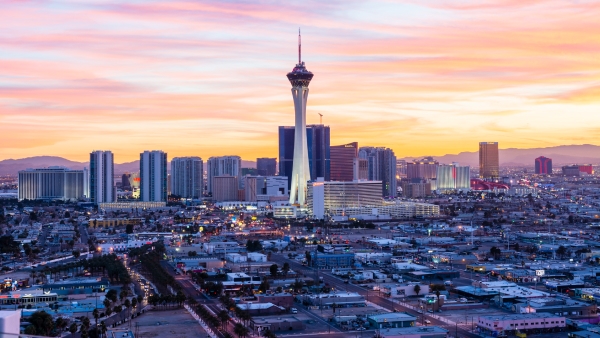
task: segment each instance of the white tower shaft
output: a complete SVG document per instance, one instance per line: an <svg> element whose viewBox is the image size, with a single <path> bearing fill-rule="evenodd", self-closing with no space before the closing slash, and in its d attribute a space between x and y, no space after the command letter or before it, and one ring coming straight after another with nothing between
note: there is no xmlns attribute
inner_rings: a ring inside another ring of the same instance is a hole
<svg viewBox="0 0 600 338"><path fill-rule="evenodd" d="M311 180L308 156L308 150L306 130L306 112L307 98L309 90L306 86L295 86L291 89L294 102L295 112L295 126L294 149L292 177L290 196L290 204L306 205L307 182Z"/></svg>

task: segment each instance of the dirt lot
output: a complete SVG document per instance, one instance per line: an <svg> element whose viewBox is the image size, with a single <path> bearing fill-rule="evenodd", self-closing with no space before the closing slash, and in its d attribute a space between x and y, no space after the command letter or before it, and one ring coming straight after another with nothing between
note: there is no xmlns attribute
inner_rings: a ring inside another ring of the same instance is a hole
<svg viewBox="0 0 600 338"><path fill-rule="evenodd" d="M152 311L132 320L131 329L137 337L150 338L154 337L187 338L207 338L207 334L193 317L184 309L179 309L170 311ZM121 325L121 328L126 325Z"/></svg>

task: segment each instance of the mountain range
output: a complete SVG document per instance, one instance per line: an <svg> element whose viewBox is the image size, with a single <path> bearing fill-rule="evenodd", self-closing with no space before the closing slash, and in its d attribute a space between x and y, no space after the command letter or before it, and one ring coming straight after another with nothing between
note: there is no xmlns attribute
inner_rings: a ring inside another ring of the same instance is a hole
<svg viewBox="0 0 600 338"><path fill-rule="evenodd" d="M500 166L533 166L535 157L543 156L552 158L554 166L570 164L600 164L600 146L586 144L582 145L567 145L543 148L517 149L518 148L499 149ZM89 166L89 162L78 162L55 156L37 156L19 159L9 159L0 161L0 175L17 175L18 171L30 168L42 168L52 166L61 166L73 169L82 169ZM439 162L447 164L457 162L462 165L469 165L473 167L478 167L478 152L462 152L458 154L449 154L441 156L431 156ZM114 169L116 174L139 171L139 161L135 161L117 164L116 163ZM242 160L242 168L255 168L257 162ZM397 158L411 161L414 159L420 159L426 156L418 156L412 157Z"/></svg>
<svg viewBox="0 0 600 338"><path fill-rule="evenodd" d="M552 159L553 165L556 169L559 165L578 164L600 164L600 146L585 144L583 145L566 145L543 148L520 149L516 148L500 149L499 151L500 165L505 167L512 166L534 166L535 157L544 156ZM449 154L441 156L431 156L440 163L447 164L457 162L461 165L468 165L474 167L479 167L479 162L478 151L472 152L462 152L458 154ZM413 157L397 158L409 161L416 159L420 159L427 156L421 156L419 157Z"/></svg>

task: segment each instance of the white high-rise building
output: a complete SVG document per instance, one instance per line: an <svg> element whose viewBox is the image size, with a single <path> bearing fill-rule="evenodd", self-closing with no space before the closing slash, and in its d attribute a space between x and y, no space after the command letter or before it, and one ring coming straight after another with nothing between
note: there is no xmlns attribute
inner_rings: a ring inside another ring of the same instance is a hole
<svg viewBox="0 0 600 338"><path fill-rule="evenodd" d="M89 185L89 195L90 201L96 204L101 203L108 203L116 201L116 191L114 185L113 175L114 171L114 159L111 151L95 151L90 154Z"/></svg>
<svg viewBox="0 0 600 338"><path fill-rule="evenodd" d="M140 154L140 199L144 202L167 202L167 153L157 150L153 151L146 151Z"/></svg>
<svg viewBox="0 0 600 338"><path fill-rule="evenodd" d="M220 157L210 157L207 162L207 193L214 193L213 188L213 181L214 177L227 175L236 177L238 181L238 189L241 182L239 182L241 175L241 158L238 156L222 156Z"/></svg>
<svg viewBox="0 0 600 338"><path fill-rule="evenodd" d="M180 197L196 199L201 198L203 194L203 160L199 157L177 157L172 159L171 164L171 193Z"/></svg>
<svg viewBox="0 0 600 338"><path fill-rule="evenodd" d="M437 184L436 190L441 192L448 191L470 191L470 166L460 166L456 163L451 165L441 165L437 167L437 178L436 182Z"/></svg>
<svg viewBox="0 0 600 338"><path fill-rule="evenodd" d="M313 77L313 73L307 70L304 63L301 59L301 42L299 33L298 40L298 63L291 72L286 75L292 86L291 90L294 102L295 114L295 130L293 164L290 192L290 204L297 204L302 206L306 205L307 189L307 182L311 180L308 152L307 136L306 129L306 108L309 89L308 88L309 84Z"/></svg>
<svg viewBox="0 0 600 338"><path fill-rule="evenodd" d="M85 179L84 170L72 170L62 167L53 166L53 167L34 169L27 169L18 172L18 192L19 200L27 199L32 200L40 199L47 200L75 200L86 197L84 189L85 185Z"/></svg>

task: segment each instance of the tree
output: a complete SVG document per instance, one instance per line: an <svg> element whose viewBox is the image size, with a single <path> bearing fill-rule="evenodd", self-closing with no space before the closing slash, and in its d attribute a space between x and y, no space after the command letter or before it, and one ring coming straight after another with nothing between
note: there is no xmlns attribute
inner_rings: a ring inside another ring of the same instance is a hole
<svg viewBox="0 0 600 338"><path fill-rule="evenodd" d="M76 323L72 323L69 328L69 332L72 334L75 334L77 331L77 325Z"/></svg>
<svg viewBox="0 0 600 338"><path fill-rule="evenodd" d="M282 270L284 274L284 276L288 277L287 276L287 275L290 269L290 266L288 262L284 262L282 269Z"/></svg>
<svg viewBox="0 0 600 338"><path fill-rule="evenodd" d="M221 310L217 315L217 316L221 322L221 326L224 331L226 329L226 325L230 318L227 311L225 310Z"/></svg>
<svg viewBox="0 0 600 338"><path fill-rule="evenodd" d="M97 328L98 324L98 319L100 316L100 314L97 308L93 310L93 316L95 320L95 325Z"/></svg>
<svg viewBox="0 0 600 338"><path fill-rule="evenodd" d="M266 338L277 338L276 334L271 331L272 330L267 329L264 333L263 336Z"/></svg>
<svg viewBox="0 0 600 338"><path fill-rule="evenodd" d="M309 251L306 251L305 254L305 256L307 263L308 266L312 266L312 256Z"/></svg>
<svg viewBox="0 0 600 338"><path fill-rule="evenodd" d="M273 276L275 278L277 275L278 269L278 265L276 264L272 264L274 265L271 265L269 269L270 271L271 276Z"/></svg>
<svg viewBox="0 0 600 338"><path fill-rule="evenodd" d="M51 332L54 328L54 322L52 316L44 311L37 311L31 315L28 321L35 326L35 331L36 329L37 334L49 336Z"/></svg>
<svg viewBox="0 0 600 338"><path fill-rule="evenodd" d="M420 285L416 284L418 285L415 285L413 289L417 296L418 296L421 290L421 289Z"/></svg>
<svg viewBox="0 0 600 338"><path fill-rule="evenodd" d="M72 253L74 258L79 258L80 256L80 252L76 250L75 249Z"/></svg>
<svg viewBox="0 0 600 338"><path fill-rule="evenodd" d="M513 247L515 251L515 252L519 252L520 250L520 248L519 243L516 243Z"/></svg>
<svg viewBox="0 0 600 338"><path fill-rule="evenodd" d="M193 257L197 256L197 252L195 251L189 251L188 254L189 257Z"/></svg>
<svg viewBox="0 0 600 338"><path fill-rule="evenodd" d="M567 255L568 251L565 247L561 245L561 247L560 245L556 251L556 254L562 259Z"/></svg>
<svg viewBox="0 0 600 338"><path fill-rule="evenodd" d="M249 332L249 331L245 326L240 323L236 323L234 327L234 333L238 335L238 337L242 338L246 336Z"/></svg>
<svg viewBox="0 0 600 338"><path fill-rule="evenodd" d="M126 233L128 234L132 234L134 229L134 225L132 224L127 224L126 227Z"/></svg>
<svg viewBox="0 0 600 338"><path fill-rule="evenodd" d="M438 311L440 308L440 295L441 295L439 290L437 290L436 289L435 294L437 298Z"/></svg>
<svg viewBox="0 0 600 338"><path fill-rule="evenodd" d="M264 277L260 285L259 286L258 290L262 292L262 293L266 293L270 288L269 282L268 281L266 277Z"/></svg>

